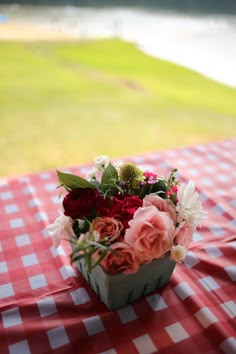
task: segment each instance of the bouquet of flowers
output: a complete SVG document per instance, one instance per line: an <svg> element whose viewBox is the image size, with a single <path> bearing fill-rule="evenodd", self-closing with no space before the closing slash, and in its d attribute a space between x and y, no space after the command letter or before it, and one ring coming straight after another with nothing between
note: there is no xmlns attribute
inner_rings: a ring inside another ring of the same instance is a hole
<svg viewBox="0 0 236 354"><path fill-rule="evenodd" d="M155 173L143 169L132 163L127 162L112 164L106 155L95 158L93 166L85 178L71 174L57 171L58 179L61 187L65 188L66 194L63 199L63 215L57 218L53 224L47 227L54 240L55 247L59 246L62 234L67 234L72 245L71 261L74 262L83 259L89 272L99 264L106 273L114 275L120 273L128 274L137 272L140 266L145 263L149 263L168 254L170 258L176 262L180 262L184 259L195 229L206 216L204 212L193 182L182 186L176 177L176 169L172 170L167 178L163 178Z"/></svg>

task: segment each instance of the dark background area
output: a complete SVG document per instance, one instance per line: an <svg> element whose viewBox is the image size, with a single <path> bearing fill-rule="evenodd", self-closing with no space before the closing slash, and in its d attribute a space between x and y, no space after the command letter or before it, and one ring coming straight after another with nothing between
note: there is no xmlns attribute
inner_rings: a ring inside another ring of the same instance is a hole
<svg viewBox="0 0 236 354"><path fill-rule="evenodd" d="M2 0L0 4L11 4L44 5L53 5L76 6L92 6L101 7L105 6L107 7L120 6L124 7L133 6L143 7L147 8L149 7L167 11L176 11L196 13L202 13L231 14L236 13L236 0L18 0L16 1Z"/></svg>

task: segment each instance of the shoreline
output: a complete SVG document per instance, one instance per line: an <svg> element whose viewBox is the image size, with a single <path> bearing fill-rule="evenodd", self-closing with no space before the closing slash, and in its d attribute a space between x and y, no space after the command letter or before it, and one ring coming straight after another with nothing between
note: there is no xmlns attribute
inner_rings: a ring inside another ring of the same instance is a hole
<svg viewBox="0 0 236 354"><path fill-rule="evenodd" d="M214 57L212 53L208 53L210 56L204 56L201 58L197 55L198 51L197 47L192 47L194 55L189 57L188 43L182 43L182 51L177 50L178 46L177 45L173 54L173 48L169 50L164 47L159 43L159 49L146 44L143 42L134 38L125 36L117 36L123 40L134 43L142 52L155 58L164 60L186 68L196 72L208 79L233 89L236 89L236 78L235 74L231 72L232 63L230 62L231 58L227 58L229 66L225 66L223 61L218 58L219 64L221 64L221 71L218 73L215 65L210 65L213 57ZM79 33L78 31L67 31L56 26L49 27L45 27L35 24L35 25L28 23L13 21L0 22L0 41L28 41L26 42L35 41L77 41L84 38L90 39L94 37L88 35L84 37L83 32ZM98 35L97 38L111 38L111 36L106 36L102 37ZM221 72L224 67L223 73Z"/></svg>
<svg viewBox="0 0 236 354"><path fill-rule="evenodd" d="M14 22L10 22L6 22L0 23L0 41L26 41L47 40L54 41L65 40L69 40L78 39L78 36L74 36L70 34L65 33L65 32L54 29L48 29L37 26L26 24Z"/></svg>
<svg viewBox="0 0 236 354"><path fill-rule="evenodd" d="M171 12L143 9L136 7L103 7L105 8L74 6L49 6L41 5L37 7L28 5L0 5L0 40L17 41L72 41L117 38L132 43L147 55L179 65L200 74L209 79L236 90L236 74L235 70L236 48L233 44L236 42L236 14L220 15L213 14L205 16L200 14L189 14L184 11L180 12L171 11Z"/></svg>

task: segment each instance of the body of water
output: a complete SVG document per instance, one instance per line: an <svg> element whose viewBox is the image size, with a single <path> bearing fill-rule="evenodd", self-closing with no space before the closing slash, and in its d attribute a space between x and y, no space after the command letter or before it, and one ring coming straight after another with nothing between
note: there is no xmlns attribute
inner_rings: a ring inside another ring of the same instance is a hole
<svg viewBox="0 0 236 354"><path fill-rule="evenodd" d="M147 54L173 62L194 70L212 79L236 88L236 15L218 14L187 14L171 11L162 11L155 9L132 8L127 7L103 8L60 6L56 7L42 6L38 7L14 5L0 5L0 14L4 15L7 21L23 24L28 24L51 30L68 34L75 38L105 38L116 37L133 42Z"/></svg>

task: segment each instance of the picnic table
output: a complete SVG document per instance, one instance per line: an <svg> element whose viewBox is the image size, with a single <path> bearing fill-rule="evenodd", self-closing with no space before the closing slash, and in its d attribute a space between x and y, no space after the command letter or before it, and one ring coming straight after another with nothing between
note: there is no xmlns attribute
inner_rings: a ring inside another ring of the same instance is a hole
<svg viewBox="0 0 236 354"><path fill-rule="evenodd" d="M44 171L1 181L0 192L0 354L68 353L139 354L161 353L165 354L198 353L214 354L219 353L236 354L236 206L236 139L221 141L133 156L123 159L145 166L163 176L168 174L174 167L178 168L179 177L183 182L193 180L199 193L203 207L208 213L208 217L196 231L186 257L182 263L177 264L169 284L162 288L118 310L110 311L100 300L70 261L69 257L71 250L69 242L64 240L58 249L53 248L52 240L44 228L58 217L61 204L58 194L56 171ZM67 167L67 171L82 175L86 174L90 165Z"/></svg>

